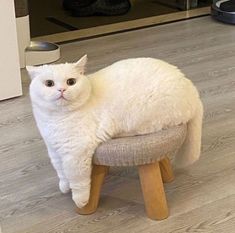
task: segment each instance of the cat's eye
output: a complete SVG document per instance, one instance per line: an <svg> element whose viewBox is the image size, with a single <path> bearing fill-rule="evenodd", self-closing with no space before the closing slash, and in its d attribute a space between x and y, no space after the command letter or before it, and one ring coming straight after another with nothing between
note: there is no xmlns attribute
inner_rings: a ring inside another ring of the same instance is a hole
<svg viewBox="0 0 235 233"><path fill-rule="evenodd" d="M45 84L47 87L51 87L54 86L54 81L52 80L47 80L46 79Z"/></svg>
<svg viewBox="0 0 235 233"><path fill-rule="evenodd" d="M72 78L71 78L67 80L67 85L70 86L74 85L76 83L76 79Z"/></svg>

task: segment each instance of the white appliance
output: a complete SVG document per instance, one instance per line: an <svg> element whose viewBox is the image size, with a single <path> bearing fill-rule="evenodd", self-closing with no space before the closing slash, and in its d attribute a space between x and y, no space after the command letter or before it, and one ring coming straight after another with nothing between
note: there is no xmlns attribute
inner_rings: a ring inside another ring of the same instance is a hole
<svg viewBox="0 0 235 233"><path fill-rule="evenodd" d="M16 24L15 16L14 3L12 0L1 0L0 15L0 100L2 100L22 95L22 89L21 82L20 69L18 49L17 39Z"/></svg>

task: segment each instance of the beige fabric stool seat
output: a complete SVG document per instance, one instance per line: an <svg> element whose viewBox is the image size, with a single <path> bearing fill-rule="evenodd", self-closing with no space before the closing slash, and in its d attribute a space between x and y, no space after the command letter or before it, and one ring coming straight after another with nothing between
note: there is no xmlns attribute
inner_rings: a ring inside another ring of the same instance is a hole
<svg viewBox="0 0 235 233"><path fill-rule="evenodd" d="M96 211L98 204L101 187L105 176L108 172L109 166L138 166L139 173L145 204L145 206L148 217L159 220L168 217L168 211L163 184L163 182L168 182L173 181L174 177L170 162L169 157L173 157L178 150L182 145L185 139L187 131L187 125L180 125L165 129L156 133L129 137L117 138L108 141L100 145L97 149L93 157L93 166L90 198L89 202L85 207L78 209L78 213L83 214L90 214Z"/></svg>

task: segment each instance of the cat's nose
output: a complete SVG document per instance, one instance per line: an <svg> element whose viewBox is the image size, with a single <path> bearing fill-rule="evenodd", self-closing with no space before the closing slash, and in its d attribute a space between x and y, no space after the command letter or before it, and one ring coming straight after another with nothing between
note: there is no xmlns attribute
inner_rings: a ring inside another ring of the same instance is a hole
<svg viewBox="0 0 235 233"><path fill-rule="evenodd" d="M59 88L58 91L60 91L62 93L67 89L63 88Z"/></svg>

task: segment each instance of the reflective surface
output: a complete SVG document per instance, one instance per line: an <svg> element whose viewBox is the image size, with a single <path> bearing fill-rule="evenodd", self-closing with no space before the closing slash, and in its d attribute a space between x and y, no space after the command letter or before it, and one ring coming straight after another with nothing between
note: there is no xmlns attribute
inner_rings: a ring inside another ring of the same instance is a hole
<svg viewBox="0 0 235 233"><path fill-rule="evenodd" d="M51 51L55 50L59 48L59 46L55 44L47 42L33 41L32 40L30 44L26 49L26 51Z"/></svg>

